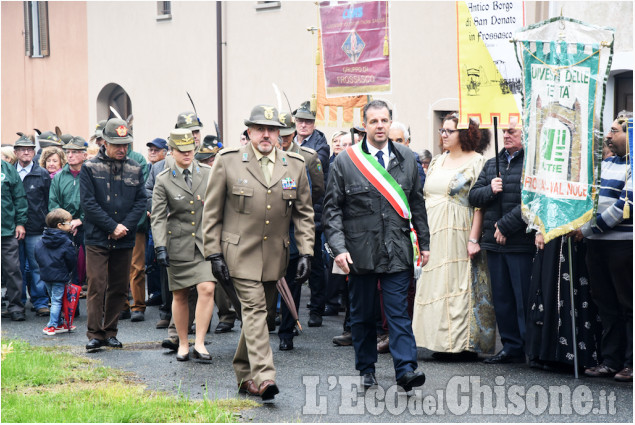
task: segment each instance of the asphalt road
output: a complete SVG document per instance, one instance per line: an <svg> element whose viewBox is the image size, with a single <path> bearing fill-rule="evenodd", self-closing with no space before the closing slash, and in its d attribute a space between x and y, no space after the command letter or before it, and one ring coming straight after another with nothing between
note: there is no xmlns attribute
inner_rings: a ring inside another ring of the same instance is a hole
<svg viewBox="0 0 635 425"><path fill-rule="evenodd" d="M633 422L633 395L632 384L617 383L611 379L592 379L582 376L577 381L572 375L532 369L525 365L486 365L482 363L450 363L433 361L428 350L419 349L419 368L428 375L425 385L407 395L396 390L391 354L379 355L376 374L381 388L364 393L357 391L358 375L354 367L354 351L352 347L335 347L330 340L341 332L343 315L326 317L322 327L309 329L307 308L308 290L304 287L300 314L304 332L294 340L295 350L279 352L277 334L270 334L280 393L273 402L243 412L242 420L254 422L577 422ZM85 352L86 337L85 300L80 300L81 316L74 321L78 331L48 337L41 332L47 321L29 311L25 322L14 322L2 318L2 335L24 339L35 345L69 346L79 354L102 361L104 365L132 372L151 389L186 395L193 399L210 398L246 397L237 393L232 361L240 330L239 321L231 333L207 335L206 341L213 360L210 364L176 361L174 354L160 347L160 343L167 335L166 330L157 330L154 325L158 319L158 307L149 307L146 312L146 321L133 323L128 320L120 322L119 337L125 348L118 350L108 348L89 354ZM216 326L218 318L214 315L212 329Z"/></svg>

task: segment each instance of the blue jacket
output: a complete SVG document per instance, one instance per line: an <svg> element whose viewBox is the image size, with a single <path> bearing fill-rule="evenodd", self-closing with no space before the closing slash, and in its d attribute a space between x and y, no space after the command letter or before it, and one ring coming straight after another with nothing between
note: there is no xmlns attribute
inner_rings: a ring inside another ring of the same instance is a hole
<svg viewBox="0 0 635 425"><path fill-rule="evenodd" d="M49 211L48 208L51 179L48 171L38 165L34 160L32 169L24 178L22 182L25 191L28 204L27 222L25 226L26 236L41 235L46 226L45 222L45 218Z"/></svg>
<svg viewBox="0 0 635 425"><path fill-rule="evenodd" d="M46 228L41 239L35 244L35 257L40 269L40 275L42 280L46 282L61 282L66 283L71 280L72 273L76 266L77 260L77 255L75 249L68 233L60 229Z"/></svg>

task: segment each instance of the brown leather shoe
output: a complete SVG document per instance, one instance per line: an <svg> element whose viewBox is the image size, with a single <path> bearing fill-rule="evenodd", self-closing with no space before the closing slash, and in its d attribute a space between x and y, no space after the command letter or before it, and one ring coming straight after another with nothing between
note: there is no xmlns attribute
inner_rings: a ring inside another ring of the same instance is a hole
<svg viewBox="0 0 635 425"><path fill-rule="evenodd" d="M273 380L266 380L261 383L259 390L259 394L263 400L269 400L274 399L275 395L279 393L279 389Z"/></svg>
<svg viewBox="0 0 635 425"><path fill-rule="evenodd" d="M378 338L377 347L377 352L381 354L388 353L390 352L389 347L389 335L387 334L383 335Z"/></svg>
<svg viewBox="0 0 635 425"><path fill-rule="evenodd" d="M256 396L260 396L258 388L255 383L252 379L248 379L250 380L244 381L239 385L239 393L244 394L248 394Z"/></svg>
<svg viewBox="0 0 635 425"><path fill-rule="evenodd" d="M613 377L617 371L611 368L604 364L589 368L587 368L584 372L586 376L593 377Z"/></svg>
<svg viewBox="0 0 635 425"><path fill-rule="evenodd" d="M618 372L614 377L615 380L621 382L632 382L633 380L633 369L627 367Z"/></svg>

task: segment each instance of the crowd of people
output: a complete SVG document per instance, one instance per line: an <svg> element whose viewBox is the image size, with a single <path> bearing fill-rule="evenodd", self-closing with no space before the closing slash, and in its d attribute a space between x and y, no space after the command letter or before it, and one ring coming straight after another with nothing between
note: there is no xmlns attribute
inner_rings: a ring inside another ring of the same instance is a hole
<svg viewBox="0 0 635 425"><path fill-rule="evenodd" d="M521 215L521 184L523 164L522 123L512 120L503 131L504 148L488 161L483 157L492 135L473 121L463 130L456 113L445 116L439 130L441 155L411 151L409 126L393 120L388 104L374 99L363 109L363 126L333 133L330 141L317 127L309 101L293 111L279 111L271 105L255 105L245 123L238 148L225 148L217 136L202 137L203 124L194 112L181 113L167 139L157 138L147 143L147 158L132 149L133 135L129 123L116 117L99 122L90 141L56 131L38 134L37 139L22 134L13 145L2 147L2 253L3 317L23 322L28 298L35 315L48 318L43 333L50 336L73 330L60 311L67 282L82 286L87 312L87 351L123 346L117 338L119 320L144 321L146 307L157 306L161 316L155 327L168 329L161 346L175 352L177 361L213 361L204 343L215 307L220 319L214 333L231 332L238 319L243 323L233 364L239 391L270 400L279 392L268 333L278 330L279 351L293 350L302 284L308 282L310 291L308 327L322 327L323 316L343 315L343 333L333 337L334 346L354 346L355 364L366 389L378 384L374 371L378 354L391 353L397 382L406 392L425 383L425 373L418 368L417 347L428 348L437 361L480 361L489 364L528 362L531 367L551 370L573 368L573 341L577 341L578 364L588 376L632 382L632 179L626 133L629 114L621 112L607 133L596 220L546 244L542 234L528 228ZM497 327L503 348L495 354ZM567 243L572 243L572 258L567 257ZM196 333L192 350L187 337Z"/></svg>

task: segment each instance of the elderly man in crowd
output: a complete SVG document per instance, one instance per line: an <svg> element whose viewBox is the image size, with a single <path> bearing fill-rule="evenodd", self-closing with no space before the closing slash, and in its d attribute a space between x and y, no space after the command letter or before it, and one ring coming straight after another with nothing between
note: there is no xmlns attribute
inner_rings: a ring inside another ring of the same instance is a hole
<svg viewBox="0 0 635 425"><path fill-rule="evenodd" d="M119 315L124 306L127 296L131 262L137 224L146 210L146 196L142 166L127 156L128 146L133 140L125 121L113 118L108 121L102 131L105 142L97 156L84 164L80 174L80 195L85 219L86 237L88 290L87 297L87 336L89 341L85 348L90 352L104 346L121 348L122 344L117 338Z"/></svg>

